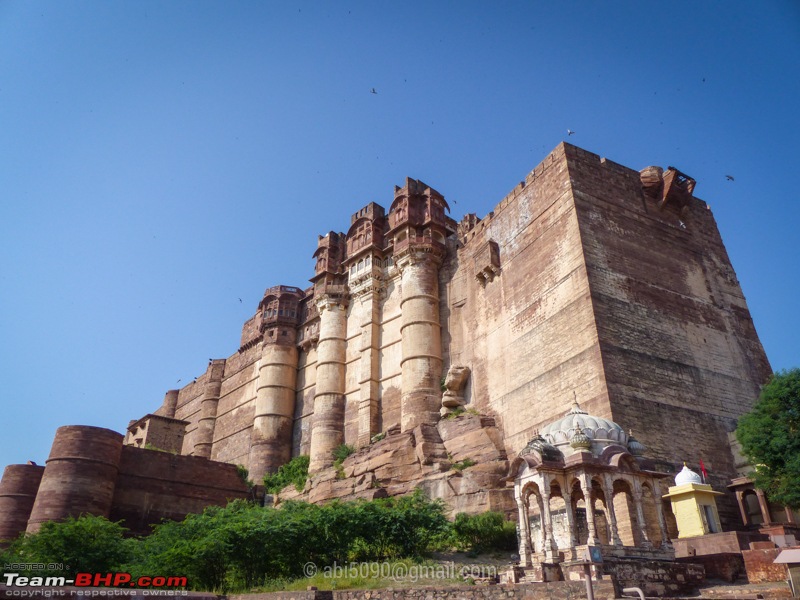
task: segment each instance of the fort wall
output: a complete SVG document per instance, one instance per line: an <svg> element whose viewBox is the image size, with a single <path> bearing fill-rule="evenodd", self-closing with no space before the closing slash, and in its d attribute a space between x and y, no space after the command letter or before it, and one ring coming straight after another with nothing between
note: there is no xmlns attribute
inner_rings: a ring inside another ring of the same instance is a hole
<svg viewBox="0 0 800 600"><path fill-rule="evenodd" d="M0 485L0 516L0 540L9 540L17 537L19 533L26 530L45 467L31 464L10 465L5 468Z"/></svg>
<svg viewBox="0 0 800 600"><path fill-rule="evenodd" d="M154 420L140 419L137 431L183 456L143 458L145 472L152 463L194 474L205 459L247 467L256 483L293 456L309 454L315 476L331 467L333 448L344 443L358 448L367 464L352 467L364 480L339 483L324 473L312 479L315 500L366 493L373 484L401 493L414 483L408 474L421 473L431 491L453 483L451 428L439 419L461 404L492 419L466 437L492 449L491 486L504 487L499 471L508 456L516 456L543 426L564 415L574 401L592 414L631 428L659 469L671 473L685 460L704 460L714 486L721 490L736 473L726 437L738 417L750 408L771 371L709 207L693 195L694 181L675 169L648 168L639 172L562 143L482 220L472 213L456 223L442 194L413 178L396 188L388 210L372 202L352 215L347 233L332 231L318 237L309 288L268 287L252 318L243 324L239 349L225 359L210 359L205 372L179 390L170 390L155 413L162 435L155 435ZM32 511L29 526L79 510L108 515L113 505L132 523L137 505L146 514L168 514L165 498L177 497L182 510L217 501L236 486L221 483L221 492L195 493L176 471L149 491L116 434L93 428L60 429ZM410 470L380 471L374 436L389 433L405 448ZM739 523L733 502L720 504L722 522ZM63 498L56 495L57 481L68 481ZM185 426L182 442L173 429ZM450 498L467 511L471 506ZM136 445L136 434L124 443Z"/></svg>

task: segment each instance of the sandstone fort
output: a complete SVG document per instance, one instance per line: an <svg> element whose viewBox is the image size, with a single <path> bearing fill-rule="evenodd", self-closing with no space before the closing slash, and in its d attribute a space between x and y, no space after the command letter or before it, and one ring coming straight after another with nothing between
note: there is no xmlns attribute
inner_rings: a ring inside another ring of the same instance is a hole
<svg viewBox="0 0 800 600"><path fill-rule="evenodd" d="M177 518L232 498L264 495L260 487L250 491L235 467L244 465L255 484L297 455L310 456L310 477L303 492L288 488L278 496L318 501L404 494L418 488L445 500L451 512L498 510L520 521L522 560L582 542L663 548L676 533L669 502L661 499L684 464L704 461L712 488L725 493L716 500L723 529L741 527L740 509L727 486L739 475L728 437L738 417L751 408L771 370L709 206L694 195L695 180L670 166L630 169L564 142L510 191L487 216L453 215L445 192L408 178L380 203L370 202L303 247L292 250L309 254L309 286L302 288L270 282L252 317L243 324L239 347L199 369L195 382L167 393L160 406L130 422L124 434L88 426L60 427L46 465L10 465L0 483L0 539L38 529L42 522L82 513L105 515L140 533L163 518ZM335 469L333 451L344 443L357 450Z"/></svg>

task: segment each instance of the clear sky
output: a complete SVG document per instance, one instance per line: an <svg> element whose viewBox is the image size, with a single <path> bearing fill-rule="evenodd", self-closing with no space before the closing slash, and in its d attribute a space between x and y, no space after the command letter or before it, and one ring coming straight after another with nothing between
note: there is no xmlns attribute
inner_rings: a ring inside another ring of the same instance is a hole
<svg viewBox="0 0 800 600"><path fill-rule="evenodd" d="M795 1L659 2L389 2L23 1L0 1L0 402L0 465L46 459L56 427L67 424L97 425L123 431L130 421L158 408L165 392L204 372L208 358L225 358L237 350L242 323L253 314L265 288L277 284L308 286L318 234L348 229L350 214L372 200L387 207L406 176L421 179L445 195L457 220L468 211L484 216L573 129L570 142L632 168L673 165L698 180L695 195L710 203L773 369L800 366L798 301L800 86L800 5Z"/></svg>

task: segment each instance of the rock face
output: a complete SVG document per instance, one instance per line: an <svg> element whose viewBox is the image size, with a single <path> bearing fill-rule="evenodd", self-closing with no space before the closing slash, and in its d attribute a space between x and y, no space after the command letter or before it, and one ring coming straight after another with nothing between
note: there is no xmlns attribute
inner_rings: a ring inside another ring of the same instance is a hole
<svg viewBox="0 0 800 600"><path fill-rule="evenodd" d="M463 414L455 418L441 420L437 426L423 424L403 433L396 427L387 432L385 436L346 458L339 469L326 469L310 478L303 492L297 492L292 485L279 492L278 500L300 499L312 502L320 502L332 499L370 499L411 493L416 487L423 490L431 497L444 499L451 513L463 512L476 513L493 510L512 516L515 510L513 489L506 484L509 465L502 442L502 436L491 417Z"/></svg>
<svg viewBox="0 0 800 600"><path fill-rule="evenodd" d="M252 318L244 322L239 350L227 358L211 360L204 372L184 388L168 392L161 407L137 425L126 446L147 434L150 445L168 444L182 455L245 466L257 480L293 456L310 455L313 478L304 496L312 500L400 493L422 486L457 510L506 505L500 467L506 456L517 455L543 426L563 416L574 400L592 414L630 426L662 471L675 472L684 461L702 455L715 489L723 489L736 472L727 437L739 416L751 408L771 370L708 204L693 196L696 182L675 168L647 167L641 173L565 143L558 146L483 219L469 213L456 223L444 196L420 180L408 179L394 190L388 210L373 202L353 213L347 233L332 231L318 237L310 288L268 287ZM337 479L332 453L342 443L360 450L343 464L345 479ZM739 522L735 501L719 501L722 526ZM36 499L35 518L55 518L66 508L42 512ZM72 466L59 458L52 465L69 479ZM483 414L442 419L458 408ZM41 486L51 487L47 465ZM370 443L381 432L390 432L384 440Z"/></svg>

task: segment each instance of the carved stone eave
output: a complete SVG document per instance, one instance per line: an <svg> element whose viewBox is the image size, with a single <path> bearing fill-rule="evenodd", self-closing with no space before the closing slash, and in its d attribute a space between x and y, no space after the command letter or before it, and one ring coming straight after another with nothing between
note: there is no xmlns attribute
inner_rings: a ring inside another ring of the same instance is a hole
<svg viewBox="0 0 800 600"><path fill-rule="evenodd" d="M319 339L319 335L317 334L301 340L297 346L304 352L308 352L312 348L316 348Z"/></svg>
<svg viewBox="0 0 800 600"><path fill-rule="evenodd" d="M350 293L342 291L335 294L323 293L316 296L314 301L320 314L325 310L346 310L350 299Z"/></svg>
<svg viewBox="0 0 800 600"><path fill-rule="evenodd" d="M348 286L352 298L362 299L372 294L384 295L386 285L384 279L384 271L382 267L374 265L363 273L358 273L349 279Z"/></svg>
<svg viewBox="0 0 800 600"><path fill-rule="evenodd" d="M431 262L437 266L441 265L446 254L446 248L442 245L434 242L430 244L421 244L409 245L404 247L394 255L394 263L401 274L407 266L420 263Z"/></svg>

